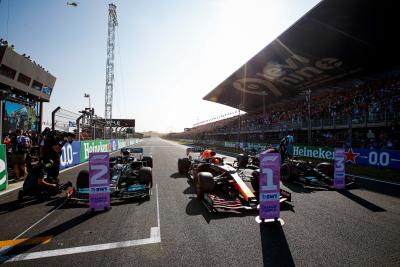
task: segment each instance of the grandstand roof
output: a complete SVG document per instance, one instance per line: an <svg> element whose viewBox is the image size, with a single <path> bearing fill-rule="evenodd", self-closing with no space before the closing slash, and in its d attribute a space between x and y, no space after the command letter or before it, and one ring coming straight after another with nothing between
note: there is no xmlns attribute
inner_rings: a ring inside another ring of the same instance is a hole
<svg viewBox="0 0 400 267"><path fill-rule="evenodd" d="M263 110L263 101L266 105L291 99L306 89L320 88L360 74L399 66L399 55L400 39L396 37L398 30L397 16L398 1L330 0L324 0L317 5L219 85L202 99L204 99L237 108L241 104L241 110L252 112Z"/></svg>

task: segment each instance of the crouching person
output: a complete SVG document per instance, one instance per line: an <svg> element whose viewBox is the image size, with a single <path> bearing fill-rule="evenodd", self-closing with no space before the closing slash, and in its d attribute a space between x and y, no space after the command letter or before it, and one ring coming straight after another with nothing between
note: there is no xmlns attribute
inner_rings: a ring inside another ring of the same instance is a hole
<svg viewBox="0 0 400 267"><path fill-rule="evenodd" d="M19 190L18 200L21 201L24 196L36 196L40 198L48 196L53 196L61 192L57 182L52 179L45 178L45 172L43 166L35 166L25 179L23 186L23 190Z"/></svg>

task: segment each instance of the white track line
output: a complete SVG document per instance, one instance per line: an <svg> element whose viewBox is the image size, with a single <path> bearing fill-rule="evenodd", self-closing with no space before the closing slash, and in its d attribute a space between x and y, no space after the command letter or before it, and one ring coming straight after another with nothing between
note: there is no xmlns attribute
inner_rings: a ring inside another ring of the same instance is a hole
<svg viewBox="0 0 400 267"><path fill-rule="evenodd" d="M21 233L14 238L12 239L15 240L21 237L22 236L37 225L48 217L52 214L57 210L63 206L66 202L67 201L63 201L62 203L49 213L47 214L32 225ZM1 249L0 250L0 256L3 255L12 248L14 247L10 246L9 247L5 247Z"/></svg>
<svg viewBox="0 0 400 267"><path fill-rule="evenodd" d="M55 208L54 210L47 214L42 218L28 228L13 239L14 240L18 239L20 237L26 233L41 222L42 221L48 217L52 214L57 210L63 206L66 202L67 201L63 201L60 205Z"/></svg>
<svg viewBox="0 0 400 267"><path fill-rule="evenodd" d="M160 228L159 205L158 187L156 183L157 213L157 219L158 227L151 227L150 232L150 237L145 239L133 240L101 244L75 247L35 252L16 255L4 256L0 256L0 263L9 262L13 262L27 260L59 256L91 252L107 250L119 248L123 248L137 246L149 244L160 243L161 241Z"/></svg>
<svg viewBox="0 0 400 267"><path fill-rule="evenodd" d="M157 199L156 197L157 201L157 220L158 226L160 229L160 222L159 207L159 203L158 190L158 186L156 183L156 191Z"/></svg>
<svg viewBox="0 0 400 267"><path fill-rule="evenodd" d="M62 249L58 249L38 252L28 253L6 257L0 257L0 262L13 262L27 260L59 256L90 252L106 250L120 248L136 246L157 243L161 242L152 237L144 239L126 241L122 242L118 242L102 244L88 246L84 246Z"/></svg>

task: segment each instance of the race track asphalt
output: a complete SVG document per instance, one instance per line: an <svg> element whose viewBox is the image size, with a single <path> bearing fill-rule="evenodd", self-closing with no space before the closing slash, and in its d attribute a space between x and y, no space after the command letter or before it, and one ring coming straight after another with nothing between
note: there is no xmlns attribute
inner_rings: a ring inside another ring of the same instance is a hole
<svg viewBox="0 0 400 267"><path fill-rule="evenodd" d="M209 214L195 196L195 189L188 179L177 174L177 158L185 156L185 146L157 138L142 139L136 146L144 147L145 154L152 154L154 159L153 177L155 185L150 201L115 202L110 211L90 214L86 205L65 206L62 197L39 203L34 201L21 205L16 202L17 190L0 196L0 242L17 238L30 238L29 245L16 247L0 252L4 264L23 266L111 266L299 266L400 266L400 199L361 188L343 192L305 189L291 184L282 186L293 193L293 207L286 205L282 206L281 217L286 223L282 226L274 224L260 225L255 222L256 212ZM87 163L59 174L62 181L71 180L74 184L78 171L89 168ZM158 218L160 223L160 240L151 237L150 230L158 227ZM44 244L38 244L31 241L46 236L50 241ZM27 260L20 259L33 256L38 258ZM112 248L112 244L120 246L126 247ZM159 208L159 219L156 213Z"/></svg>

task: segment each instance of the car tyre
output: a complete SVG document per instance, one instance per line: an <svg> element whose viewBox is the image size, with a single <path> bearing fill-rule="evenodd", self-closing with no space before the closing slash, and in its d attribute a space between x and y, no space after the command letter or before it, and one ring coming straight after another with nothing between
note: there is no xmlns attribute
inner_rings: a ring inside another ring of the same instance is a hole
<svg viewBox="0 0 400 267"><path fill-rule="evenodd" d="M210 193L214 191L215 189L215 182L211 173L207 172L200 172L197 177L197 179L195 179L196 191L197 198L201 200L202 199L204 198L204 193Z"/></svg>
<svg viewBox="0 0 400 267"><path fill-rule="evenodd" d="M280 170L281 180L287 182L293 181L293 166L291 164L285 163L281 166Z"/></svg>
<svg viewBox="0 0 400 267"><path fill-rule="evenodd" d="M181 174L188 174L190 167L191 163L189 159L190 158L181 158L179 159L178 160L178 172Z"/></svg>
<svg viewBox="0 0 400 267"><path fill-rule="evenodd" d="M149 167L153 168L153 158L150 156L143 156L142 161L145 161L146 162L146 166Z"/></svg>
<svg viewBox="0 0 400 267"><path fill-rule="evenodd" d="M329 177L333 179L334 173L334 168L333 164L332 164L328 162L322 162L316 165L318 166L314 167L320 172Z"/></svg>
<svg viewBox="0 0 400 267"><path fill-rule="evenodd" d="M152 173L152 169L149 167L143 167L139 169L139 178L141 183L143 184L150 185L151 188L153 184Z"/></svg>

